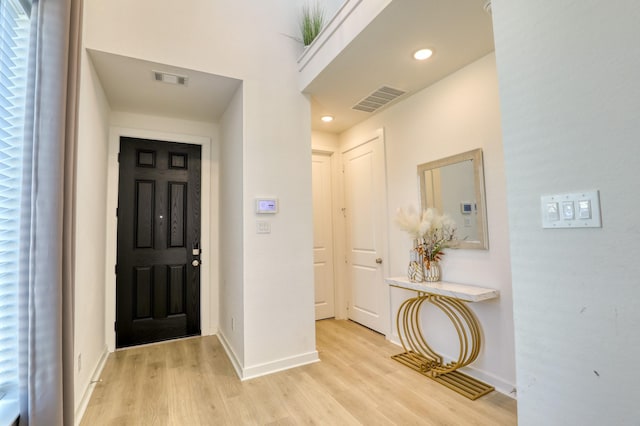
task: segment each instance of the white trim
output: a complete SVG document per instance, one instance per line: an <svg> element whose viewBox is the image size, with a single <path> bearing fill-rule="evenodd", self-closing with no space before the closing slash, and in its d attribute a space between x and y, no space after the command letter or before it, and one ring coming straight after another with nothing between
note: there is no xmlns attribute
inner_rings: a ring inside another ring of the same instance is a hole
<svg viewBox="0 0 640 426"><path fill-rule="evenodd" d="M282 371L301 366L314 363L320 361L318 352L314 350L314 351L266 363L244 368L242 373L241 380L243 381Z"/></svg>
<svg viewBox="0 0 640 426"><path fill-rule="evenodd" d="M376 139L380 139L383 143L383 147L385 147L384 143L385 139L384 128L380 128L371 132L369 137L365 139L361 138L354 138L345 142L341 143L340 148L340 153L344 156L345 153L354 149L360 146L370 142ZM385 159L385 169L386 167L386 148L383 152ZM386 179L386 172L385 174L385 181Z"/></svg>
<svg viewBox="0 0 640 426"><path fill-rule="evenodd" d="M243 366L240 360L235 353L232 348L228 341L221 330L217 335L218 339L226 353L228 358L235 370L238 377L242 377Z"/></svg>
<svg viewBox="0 0 640 426"><path fill-rule="evenodd" d="M203 253L201 271L201 335L211 335L216 331L212 324L217 322L218 309L211 302L211 294L217 294L218 288L217 274L212 273L215 250L211 243L211 229L212 225L211 202L212 191L211 184L211 168L212 142L209 137L179 134L160 131L111 126L109 133L107 184L107 202L105 290L105 332L107 347L110 352L115 351L115 331L113 326L116 316L116 304L115 300L116 282L114 267L117 257L117 218L115 214L117 206L118 194L118 177L119 173L118 156L120 137L129 137L202 145L201 178L201 239Z"/></svg>
<svg viewBox="0 0 640 426"><path fill-rule="evenodd" d="M320 361L319 355L317 351L313 351L308 353L294 356L249 367L244 367L229 344L223 333L218 333L217 337L231 362L237 375L241 381L249 380L270 374L302 366Z"/></svg>
<svg viewBox="0 0 640 426"><path fill-rule="evenodd" d="M84 390L80 403L76 409L74 416L74 425L79 425L85 412L91 398L95 385L102 379L98 379L101 375L107 360L109 353L106 344L94 371L90 377L90 381L89 382Z"/></svg>

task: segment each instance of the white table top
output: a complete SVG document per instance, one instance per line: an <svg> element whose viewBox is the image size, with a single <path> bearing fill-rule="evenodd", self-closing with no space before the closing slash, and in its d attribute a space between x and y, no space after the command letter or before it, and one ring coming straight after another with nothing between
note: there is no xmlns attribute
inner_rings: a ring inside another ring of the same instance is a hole
<svg viewBox="0 0 640 426"><path fill-rule="evenodd" d="M405 277L394 277L385 279L388 285L411 290L450 297L470 302L476 302L499 297L499 291L494 289L447 282L443 281L433 282L425 282L417 283L411 282Z"/></svg>

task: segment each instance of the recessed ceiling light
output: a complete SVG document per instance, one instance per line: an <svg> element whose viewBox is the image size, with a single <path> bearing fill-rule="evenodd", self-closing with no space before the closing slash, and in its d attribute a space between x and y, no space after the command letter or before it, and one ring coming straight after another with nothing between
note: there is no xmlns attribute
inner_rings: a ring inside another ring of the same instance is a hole
<svg viewBox="0 0 640 426"><path fill-rule="evenodd" d="M416 51L413 56L416 60L425 60L429 58L433 55L433 51L430 49L421 49L417 51Z"/></svg>
<svg viewBox="0 0 640 426"><path fill-rule="evenodd" d="M321 120L326 123L332 122L334 119L334 117L330 115L326 115L321 117Z"/></svg>

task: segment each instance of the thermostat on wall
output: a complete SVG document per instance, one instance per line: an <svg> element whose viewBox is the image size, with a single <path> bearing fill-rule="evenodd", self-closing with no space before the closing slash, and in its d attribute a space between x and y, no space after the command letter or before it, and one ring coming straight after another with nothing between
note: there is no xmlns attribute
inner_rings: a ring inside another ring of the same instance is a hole
<svg viewBox="0 0 640 426"><path fill-rule="evenodd" d="M278 212L278 200L274 198L256 198L256 213L261 214L274 214Z"/></svg>
<svg viewBox="0 0 640 426"><path fill-rule="evenodd" d="M474 203L473 203L469 201L464 201L460 203L460 208L461 214L470 215L473 211L474 207Z"/></svg>

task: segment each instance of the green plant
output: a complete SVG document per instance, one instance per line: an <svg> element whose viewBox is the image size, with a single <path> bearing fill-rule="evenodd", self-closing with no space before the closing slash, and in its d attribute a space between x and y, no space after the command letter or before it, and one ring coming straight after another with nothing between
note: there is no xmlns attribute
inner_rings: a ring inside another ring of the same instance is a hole
<svg viewBox="0 0 640 426"><path fill-rule="evenodd" d="M308 46L317 36L323 28L325 21L325 14L323 8L317 1L312 5L308 3L303 6L300 24L300 29L304 46Z"/></svg>

